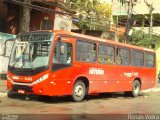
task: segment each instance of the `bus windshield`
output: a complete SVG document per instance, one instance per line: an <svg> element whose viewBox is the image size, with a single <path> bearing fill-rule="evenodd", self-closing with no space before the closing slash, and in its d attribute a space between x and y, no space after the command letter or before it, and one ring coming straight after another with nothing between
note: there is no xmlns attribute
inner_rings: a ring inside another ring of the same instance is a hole
<svg viewBox="0 0 160 120"><path fill-rule="evenodd" d="M46 37L46 34L37 34L33 33L35 34L29 34L17 37L17 38L13 47L10 59L9 65L14 68L27 68L34 69L40 67L46 66L48 65L50 52L51 46L51 38L53 38L53 36L51 37Z"/></svg>

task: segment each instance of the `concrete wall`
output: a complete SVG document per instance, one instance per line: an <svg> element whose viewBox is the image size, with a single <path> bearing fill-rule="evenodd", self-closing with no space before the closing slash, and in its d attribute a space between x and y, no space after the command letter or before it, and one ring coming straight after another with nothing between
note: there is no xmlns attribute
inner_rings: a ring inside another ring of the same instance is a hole
<svg viewBox="0 0 160 120"><path fill-rule="evenodd" d="M9 58L13 44L14 40L15 37L16 39L16 35L9 34L3 33L0 32L0 47L1 45L0 50L0 74L2 74L3 72L3 74L7 72L8 65L9 59Z"/></svg>

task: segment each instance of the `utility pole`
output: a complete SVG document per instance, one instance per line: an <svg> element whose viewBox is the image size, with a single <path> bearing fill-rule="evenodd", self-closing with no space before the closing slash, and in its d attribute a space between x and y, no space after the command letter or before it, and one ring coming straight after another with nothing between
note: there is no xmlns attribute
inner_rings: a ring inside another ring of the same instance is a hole
<svg viewBox="0 0 160 120"><path fill-rule="evenodd" d="M29 31L30 21L30 13L31 9L28 7L24 5L23 7L22 5L22 12L19 14L21 14L20 25L20 31L21 33L28 32ZM27 4L31 4L31 0L23 0L23 2Z"/></svg>
<svg viewBox="0 0 160 120"><path fill-rule="evenodd" d="M127 42L129 39L129 34L130 30L132 27L134 22L133 15L132 10L133 12L133 7L134 5L133 0L126 0L126 1L128 4L128 19L127 20L125 34L126 38L125 42Z"/></svg>
<svg viewBox="0 0 160 120"><path fill-rule="evenodd" d="M116 24L115 37L115 41L118 42L119 41L118 34L118 23L119 19L118 21L118 14L116 17Z"/></svg>
<svg viewBox="0 0 160 120"><path fill-rule="evenodd" d="M154 9L153 6L153 2L150 4L145 1L147 0L144 0L144 1L148 7L149 9L150 18L149 23L150 21L149 34L150 40L152 41L153 27L153 13Z"/></svg>
<svg viewBox="0 0 160 120"><path fill-rule="evenodd" d="M118 32L119 19L119 16L117 14L116 18L116 22L115 20L116 24L115 29L115 34L114 38L117 43L119 41ZM111 1L113 5L114 3L115 5L114 0ZM121 2L123 1L118 1ZM116 1L117 1L118 0L116 0Z"/></svg>
<svg viewBox="0 0 160 120"><path fill-rule="evenodd" d="M133 4L132 0L126 0L126 1L128 4L128 15L132 14Z"/></svg>
<svg viewBox="0 0 160 120"><path fill-rule="evenodd" d="M122 5L127 3L128 5L128 12L127 10L128 17L127 22L125 27L126 27L125 33L124 34L126 38L124 42L127 42L129 39L130 29L132 28L134 21L133 14L132 10L133 12L133 7L135 4L133 3L138 1L136 0L119 0L117 1L121 2ZM117 29L118 22L118 18L117 16L116 27L115 38L116 42L118 39L117 35L118 27ZM113 3L113 0L112 1Z"/></svg>

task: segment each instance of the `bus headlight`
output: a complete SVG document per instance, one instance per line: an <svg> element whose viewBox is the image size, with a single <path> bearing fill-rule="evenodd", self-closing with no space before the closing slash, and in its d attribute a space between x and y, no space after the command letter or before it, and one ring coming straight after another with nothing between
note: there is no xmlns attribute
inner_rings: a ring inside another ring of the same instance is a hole
<svg viewBox="0 0 160 120"><path fill-rule="evenodd" d="M12 80L8 74L7 76L6 76L9 81L13 81Z"/></svg>
<svg viewBox="0 0 160 120"><path fill-rule="evenodd" d="M37 84L47 79L49 75L47 74L44 75L35 81L34 80L33 84Z"/></svg>

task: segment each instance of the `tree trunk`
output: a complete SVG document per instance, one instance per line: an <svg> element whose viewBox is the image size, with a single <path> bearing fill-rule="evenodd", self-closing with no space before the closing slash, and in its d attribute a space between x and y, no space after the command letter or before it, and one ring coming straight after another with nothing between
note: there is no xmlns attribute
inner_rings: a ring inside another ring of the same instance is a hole
<svg viewBox="0 0 160 120"><path fill-rule="evenodd" d="M22 9L20 21L20 31L21 33L28 32L29 31L30 23L30 11L31 11L29 7L23 6L22 5ZM31 4L31 0L23 0L24 3Z"/></svg>
<svg viewBox="0 0 160 120"><path fill-rule="evenodd" d="M80 33L85 34L86 32L86 30L82 28L82 32Z"/></svg>

